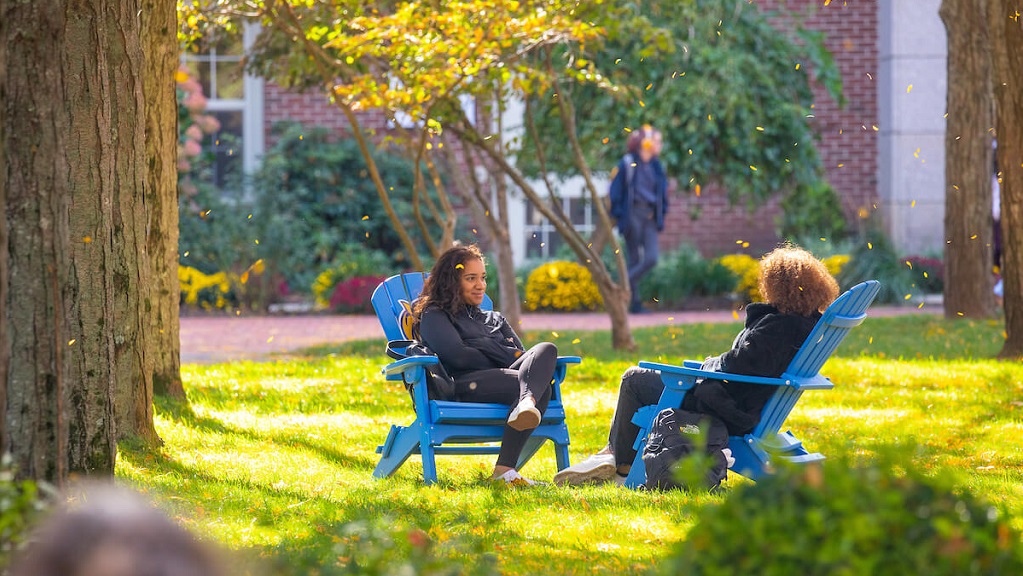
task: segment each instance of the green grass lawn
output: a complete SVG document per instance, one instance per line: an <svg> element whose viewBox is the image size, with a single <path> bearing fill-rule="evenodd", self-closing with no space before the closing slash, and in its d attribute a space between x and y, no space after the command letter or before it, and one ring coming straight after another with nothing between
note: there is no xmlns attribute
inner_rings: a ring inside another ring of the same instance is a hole
<svg viewBox="0 0 1023 576"><path fill-rule="evenodd" d="M374 480L375 450L392 423L409 423L413 416L406 391L381 377L383 342L374 340L311 350L301 359L183 367L190 405L158 400L155 425L165 444L158 448L121 444L117 475L155 498L173 516L202 535L250 557L263 556L274 573L337 573L354 558L371 564L390 554L423 554L419 542L424 531L431 543L429 555L517 574L623 573L655 565L670 544L684 537L699 508L729 495L634 492L612 486L510 490L487 483L493 457L437 457L440 484L425 488L416 456L391 479ZM957 485L1004 505L1023 529L1023 365L991 361L1003 338L1001 322L946 321L933 316L870 319L853 332L823 372L837 384L834 390L805 394L786 425L813 451L860 458L887 444L913 445L904 463L935 475L954 474ZM584 363L571 369L563 390L575 462L604 445L621 372L641 359L675 362L725 351L740 325L734 325L693 325L635 330L640 353L613 352L608 333L529 333L527 341L554 340L563 355L583 355ZM523 472L532 477L548 481L555 471L554 451L545 447ZM735 486L747 480L732 475L725 485Z"/></svg>

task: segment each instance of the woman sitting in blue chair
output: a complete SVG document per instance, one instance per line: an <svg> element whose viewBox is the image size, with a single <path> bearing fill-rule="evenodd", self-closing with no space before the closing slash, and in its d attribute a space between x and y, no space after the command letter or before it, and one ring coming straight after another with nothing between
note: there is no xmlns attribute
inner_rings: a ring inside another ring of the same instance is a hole
<svg viewBox="0 0 1023 576"><path fill-rule="evenodd" d="M496 464L491 479L515 486L532 485L536 483L519 474L515 467L531 433L540 423L552 394L552 384L558 353L556 346L548 342L539 343L526 351L514 330L499 312L481 310L487 284L483 255L475 245L459 245L448 249L439 257L413 306L414 332L437 355L441 364L455 382L457 401L508 404L511 408L505 427Z"/></svg>
<svg viewBox="0 0 1023 576"><path fill-rule="evenodd" d="M785 245L765 255L760 262L758 287L766 302L748 304L745 328L734 339L731 349L718 356L707 357L701 370L767 377L780 377L820 318L822 313L838 296L839 286L823 263L806 250ZM552 480L560 486L613 481L623 484L637 455L634 446L640 430L631 420L640 408L658 403L664 388L660 372L633 366L623 373L607 446L596 454L557 473ZM716 416L727 426L729 435L740 435L750 432L759 421L761 412L777 387L708 379L697 382L696 387L686 395L681 408L688 411Z"/></svg>

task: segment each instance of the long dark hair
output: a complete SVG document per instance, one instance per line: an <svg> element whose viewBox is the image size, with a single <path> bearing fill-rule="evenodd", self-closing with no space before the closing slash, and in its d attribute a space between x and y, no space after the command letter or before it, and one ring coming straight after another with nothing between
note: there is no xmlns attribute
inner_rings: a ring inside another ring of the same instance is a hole
<svg viewBox="0 0 1023 576"><path fill-rule="evenodd" d="M413 307L414 322L418 324L422 314L428 307L435 307L452 314L457 314L464 305L461 290L461 278L465 263L474 259L485 263L484 256L476 245L456 245L443 252L437 260L424 284L421 294L416 300Z"/></svg>

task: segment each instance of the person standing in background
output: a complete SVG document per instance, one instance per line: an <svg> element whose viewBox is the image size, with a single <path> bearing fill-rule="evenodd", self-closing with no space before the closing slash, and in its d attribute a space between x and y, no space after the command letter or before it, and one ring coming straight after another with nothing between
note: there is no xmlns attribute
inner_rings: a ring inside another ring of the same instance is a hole
<svg viewBox="0 0 1023 576"><path fill-rule="evenodd" d="M658 235L663 229L668 205L667 189L668 183L664 169L658 157L662 146L662 135L650 125L644 125L640 130L631 134L627 142L627 152L618 163L610 188L611 215L616 218L618 228L626 244L629 278L632 297L629 308L632 313L643 312L642 299L639 293L639 280L656 265L659 256Z"/></svg>

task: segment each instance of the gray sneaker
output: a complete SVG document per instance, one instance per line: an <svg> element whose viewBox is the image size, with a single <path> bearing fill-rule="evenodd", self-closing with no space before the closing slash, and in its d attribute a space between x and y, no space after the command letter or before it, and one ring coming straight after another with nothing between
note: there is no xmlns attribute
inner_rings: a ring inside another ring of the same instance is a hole
<svg viewBox="0 0 1023 576"><path fill-rule="evenodd" d="M559 471L553 478L553 482L557 485L579 485L589 483L597 484L609 481L615 476L616 468L614 454L595 454L579 463Z"/></svg>

